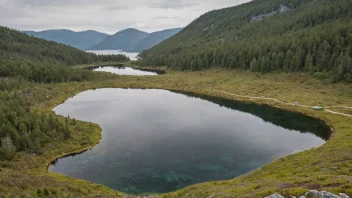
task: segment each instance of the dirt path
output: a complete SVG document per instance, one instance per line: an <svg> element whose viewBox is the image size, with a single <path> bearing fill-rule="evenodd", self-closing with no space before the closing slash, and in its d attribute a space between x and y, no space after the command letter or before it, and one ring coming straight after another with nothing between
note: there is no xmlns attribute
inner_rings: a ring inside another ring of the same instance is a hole
<svg viewBox="0 0 352 198"><path fill-rule="evenodd" d="M352 109L352 107L344 106L332 106L330 107L335 107L348 109Z"/></svg>
<svg viewBox="0 0 352 198"><path fill-rule="evenodd" d="M263 96L259 97L253 96L241 95L229 93L225 91L212 90L215 92L222 93L238 97L253 99L271 100L272 101L283 104L289 105L302 107L309 108L313 108L312 106L299 104L300 103L288 103L278 100L274 98L270 98ZM327 109L330 107L324 107L324 111L334 114L350 117L352 118L352 115L338 112ZM344 106L329 106L332 107L337 107L341 108L352 109L352 107Z"/></svg>
<svg viewBox="0 0 352 198"><path fill-rule="evenodd" d="M352 115L338 112L326 109L324 109L325 111L330 113L344 116L351 117L352 117Z"/></svg>

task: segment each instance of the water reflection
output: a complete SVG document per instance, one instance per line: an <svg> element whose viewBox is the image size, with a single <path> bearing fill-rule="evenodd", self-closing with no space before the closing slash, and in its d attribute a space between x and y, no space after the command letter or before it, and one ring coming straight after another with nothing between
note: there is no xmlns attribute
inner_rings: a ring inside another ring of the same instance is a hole
<svg viewBox="0 0 352 198"><path fill-rule="evenodd" d="M160 70L144 69L137 69L129 67L126 67L122 65L119 65L115 66L95 66L87 68L88 69L95 71L107 72L120 75L140 76L153 76L163 74L165 74L165 71Z"/></svg>
<svg viewBox="0 0 352 198"><path fill-rule="evenodd" d="M310 117L297 112L287 111L282 114L283 110L274 107L270 107L267 105L243 102L237 102L223 98L204 95L191 93L181 92L175 92L178 93L184 94L189 97L194 98L198 98L213 102L214 104L218 104L219 106L237 110L255 115L265 121L286 129L298 131L302 133L310 133L324 140L328 140L331 135L331 131L329 126L322 120Z"/></svg>
<svg viewBox="0 0 352 198"><path fill-rule="evenodd" d="M50 171L62 173L73 177L87 180L102 184L114 189L130 193L154 193L169 192L193 184L211 180L218 180L229 179L249 172L271 162L274 157L280 157L322 145L329 136L330 130L323 121L299 114L280 110L263 105L236 102L213 97L197 95L183 94L162 90L110 89L99 89L81 93L53 109L57 114L91 122L97 123L103 128L103 137L99 145L88 151L78 155L59 159L56 164L49 167Z"/></svg>
<svg viewBox="0 0 352 198"><path fill-rule="evenodd" d="M116 55L120 54L125 55L131 59L129 60L138 60L138 54L140 53L131 52L127 52L120 50L89 50L86 52L96 53L94 54L101 55Z"/></svg>

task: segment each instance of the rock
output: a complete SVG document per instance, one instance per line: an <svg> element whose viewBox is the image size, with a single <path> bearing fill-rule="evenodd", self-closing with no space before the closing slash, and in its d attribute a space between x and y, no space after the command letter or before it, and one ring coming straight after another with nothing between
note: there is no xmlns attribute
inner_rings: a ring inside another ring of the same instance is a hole
<svg viewBox="0 0 352 198"><path fill-rule="evenodd" d="M300 105L300 103L296 101L292 103L293 105L298 106Z"/></svg>
<svg viewBox="0 0 352 198"><path fill-rule="evenodd" d="M349 198L349 196L347 194L343 193L339 193L340 197L343 198Z"/></svg>
<svg viewBox="0 0 352 198"><path fill-rule="evenodd" d="M283 13L290 10L290 8L284 5L280 5L280 8L276 11L279 13Z"/></svg>
<svg viewBox="0 0 352 198"><path fill-rule="evenodd" d="M307 192L304 196L308 198L318 198L319 194L319 191L315 190L311 190Z"/></svg>
<svg viewBox="0 0 352 198"><path fill-rule="evenodd" d="M335 166L330 169L334 170L338 170L340 168L337 166Z"/></svg>
<svg viewBox="0 0 352 198"><path fill-rule="evenodd" d="M281 14L286 12L292 9L290 9L290 8L284 5L280 5L280 8L279 6L278 10L268 13L262 14L257 16L253 16L250 21L251 22L256 21L260 21L268 17L270 17L277 14Z"/></svg>
<svg viewBox="0 0 352 198"><path fill-rule="evenodd" d="M332 193L324 191L320 191L322 192L319 192L319 198L340 198L340 197Z"/></svg>
<svg viewBox="0 0 352 198"><path fill-rule="evenodd" d="M305 194L306 195L299 197L302 198L340 198L340 197L332 193L326 191L322 191L320 192L316 190L310 190L310 191Z"/></svg>
<svg viewBox="0 0 352 198"><path fill-rule="evenodd" d="M325 191L320 191L320 192L316 190L311 190L298 198L350 198L347 194L343 193L339 193L339 196L329 192ZM263 198L285 198L281 195L279 194L275 194L271 195ZM294 196L289 196L289 198L297 198ZM211 195L210 197L212 197Z"/></svg>
<svg viewBox="0 0 352 198"><path fill-rule="evenodd" d="M282 195L278 194L274 194L266 197L264 198L284 198Z"/></svg>

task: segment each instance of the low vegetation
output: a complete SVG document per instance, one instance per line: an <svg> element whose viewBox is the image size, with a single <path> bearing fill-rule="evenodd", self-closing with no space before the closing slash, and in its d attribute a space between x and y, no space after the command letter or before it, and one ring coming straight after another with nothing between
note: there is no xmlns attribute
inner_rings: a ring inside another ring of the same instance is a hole
<svg viewBox="0 0 352 198"><path fill-rule="evenodd" d="M336 105L345 106L352 106L350 99L352 95L351 85L342 83L332 84L328 82L312 79L309 75L300 73L288 74L268 74L264 75L238 70L233 71L217 69L198 72L178 72L168 71L168 74L151 77L112 76L107 74L105 78L82 82L40 84L34 83L23 83L31 91L27 97L33 112L50 112L51 107L84 90L110 87L129 88L153 88L185 91L239 100L249 100L249 98L239 97L228 94L224 92L253 96L264 96L274 98L289 103L294 102L309 105L332 106ZM299 112L327 120L335 130L334 136L322 147L299 153L277 160L261 169L250 174L233 180L208 182L188 187L175 192L161 195L153 195L157 197L205 197L213 195L217 197L260 197L278 192L284 195L293 194L299 194L309 189L324 189L335 193L339 192L352 193L351 173L352 151L350 117L336 115L323 111L316 111L312 109L293 105L287 105L268 100L258 99L252 101L258 103L263 103L285 109ZM122 196L122 194L99 185L84 181L76 180L60 174L48 173L46 169L48 164L55 158L73 152L79 152L96 144L100 138L100 128L94 124L70 120L68 121L71 137L67 139L61 138L44 145L41 150L41 154L25 151L17 152L12 161L3 161L0 173L0 191L4 194L35 194L39 191L48 193L53 197L69 193L72 197L104 196ZM64 127L66 118L54 116Z"/></svg>
<svg viewBox="0 0 352 198"><path fill-rule="evenodd" d="M0 181L0 197L123 197L123 193L117 192L100 185L85 181L75 179L59 174L48 172L47 168L49 164L59 157L66 156L73 153L79 153L96 145L101 137L101 130L98 125L55 115L52 111L52 107L63 102L68 98L82 91L100 88L151 88L190 92L236 100L242 100L262 103L324 119L334 128L334 135L325 145L279 159L250 174L227 181L215 181L194 185L168 194L152 195L156 197L206 197L214 195L216 197L261 197L278 192L284 195L298 195L309 189L323 189L334 193L343 192L352 196L352 134L351 117L347 116L351 112L344 107L352 107L352 84L340 82L333 84L328 80L313 78L307 73L294 72L288 73L255 73L240 69L231 70L221 67L192 72L187 71L179 72L170 70L164 75L149 77L120 76L68 67L75 64L86 65L114 61L119 62L129 60L124 56L97 56L60 44L31 37L11 29L0 27ZM309 107L316 105L347 114L337 115L324 110L316 111ZM349 11L345 9L346 1L339 0L335 2L348 17ZM270 100L266 98L274 98L279 101ZM342 32L348 32L348 26ZM343 48L345 57L347 48ZM343 73L344 78L349 73ZM308 106L301 106L296 104L303 104ZM300 3L306 1L293 1ZM258 96L253 98L247 96Z"/></svg>

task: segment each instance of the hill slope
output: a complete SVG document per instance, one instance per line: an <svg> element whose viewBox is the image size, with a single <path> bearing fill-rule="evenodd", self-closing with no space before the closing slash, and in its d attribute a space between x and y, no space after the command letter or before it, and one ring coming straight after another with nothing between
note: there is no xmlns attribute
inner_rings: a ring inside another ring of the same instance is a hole
<svg viewBox="0 0 352 198"><path fill-rule="evenodd" d="M35 36L36 37L45 39L51 41L55 41L59 43L65 44L76 48L84 50L100 42L108 36L108 34L102 33L96 31L90 30L79 32L74 32L70 30L60 29L62 30L47 30L38 32L32 31L23 31L24 33Z"/></svg>
<svg viewBox="0 0 352 198"><path fill-rule="evenodd" d="M73 70L65 66L94 63L106 61L125 61L129 60L125 55L119 55L99 56L92 53L87 53L78 49L54 42L32 37L20 32L4 27L0 26L0 77L12 77L19 76L27 80L39 82L58 82L76 80L81 80L92 74L82 70Z"/></svg>
<svg viewBox="0 0 352 198"><path fill-rule="evenodd" d="M168 29L151 33L143 39L140 41L131 49L129 51L137 52L141 52L154 46L178 33L178 32L182 30L182 28L175 28L171 29Z"/></svg>
<svg viewBox="0 0 352 198"><path fill-rule="evenodd" d="M304 71L324 73L331 75L334 79L351 78L352 68L351 58L352 54L352 1L348 0L268 0L257 0L239 6L208 12L194 21L178 34L154 47L139 54L144 59L139 62L140 65L152 65L157 66L166 65L173 68L183 70L197 70L212 67L242 68L254 71L259 71L264 73L276 70L289 72L296 71Z"/></svg>
<svg viewBox="0 0 352 198"><path fill-rule="evenodd" d="M149 33L138 30L137 29L129 28L116 33L116 34L107 37L101 42L89 48L89 50L110 50L114 49L123 50L129 50L133 48L136 44L147 36L149 35Z"/></svg>

